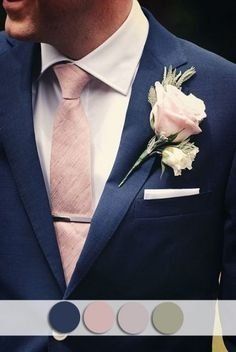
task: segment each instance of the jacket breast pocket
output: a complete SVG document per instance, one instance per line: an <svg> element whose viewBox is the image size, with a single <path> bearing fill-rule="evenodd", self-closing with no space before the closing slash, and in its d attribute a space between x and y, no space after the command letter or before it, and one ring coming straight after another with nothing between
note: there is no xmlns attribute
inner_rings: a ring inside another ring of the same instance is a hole
<svg viewBox="0 0 236 352"><path fill-rule="evenodd" d="M194 195L179 197L159 199L145 200L138 197L135 201L134 210L136 218L156 218L174 216L179 216L194 213L198 213L207 212L211 210L210 203L212 192L210 191Z"/></svg>

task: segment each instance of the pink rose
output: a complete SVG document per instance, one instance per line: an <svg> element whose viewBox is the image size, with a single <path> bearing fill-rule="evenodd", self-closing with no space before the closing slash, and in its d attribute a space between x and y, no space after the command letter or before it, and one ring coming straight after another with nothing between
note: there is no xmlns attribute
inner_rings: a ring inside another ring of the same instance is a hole
<svg viewBox="0 0 236 352"><path fill-rule="evenodd" d="M204 102L191 94L189 95L184 94L181 90L172 85L168 85L164 88L160 82L156 82L155 87L157 99L157 103L153 106L150 117L151 125L156 134L163 135L167 137L181 131L174 141L175 142L180 142L192 135L198 134L202 131L198 124L206 117Z"/></svg>

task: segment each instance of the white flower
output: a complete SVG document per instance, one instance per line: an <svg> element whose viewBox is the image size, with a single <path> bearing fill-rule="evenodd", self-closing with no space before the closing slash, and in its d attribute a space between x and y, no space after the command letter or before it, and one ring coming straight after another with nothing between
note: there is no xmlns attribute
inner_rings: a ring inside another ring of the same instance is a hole
<svg viewBox="0 0 236 352"><path fill-rule="evenodd" d="M180 132L175 139L175 142L180 142L186 139L192 135L198 134L202 132L201 128L199 126L200 122L206 117L205 109L206 109L204 102L192 94L186 95L178 88L172 85L166 85L166 88L159 82L155 83L156 102L153 106L150 116L150 120L151 126L156 134L168 137L177 133Z"/></svg>
<svg viewBox="0 0 236 352"><path fill-rule="evenodd" d="M191 170L192 168L192 163L195 159L196 155L199 152L199 148L195 146L191 143L187 143L182 146L181 147L181 143L178 147L172 146L167 147L163 150L162 155L162 163L172 168L175 176L180 176L182 171L182 170L187 169Z"/></svg>
<svg viewBox="0 0 236 352"><path fill-rule="evenodd" d="M149 158L154 156L161 155L162 175L165 170L165 165L172 168L175 176L181 175L183 169L191 170L193 162L200 149L190 142L190 136L203 132L199 126L201 122L206 116L206 107L204 101L191 94L188 95L183 93L182 88L183 83L190 79L196 72L194 67L189 68L184 72L179 72L171 66L164 68L164 73L162 82L157 81L154 86L149 89L148 100L152 108L150 115L150 124L155 134L149 141L145 150L140 155L129 171L119 184L120 188L137 168Z"/></svg>

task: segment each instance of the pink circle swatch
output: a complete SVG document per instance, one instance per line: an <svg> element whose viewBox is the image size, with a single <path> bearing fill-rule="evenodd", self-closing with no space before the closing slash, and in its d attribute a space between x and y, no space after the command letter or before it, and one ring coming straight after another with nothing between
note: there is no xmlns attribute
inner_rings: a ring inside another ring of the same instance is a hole
<svg viewBox="0 0 236 352"><path fill-rule="evenodd" d="M118 315L118 322L121 329L125 332L129 334L139 334L143 332L147 326L149 319L149 314L145 307L142 304L134 302L129 302L131 303L127 303L120 308Z"/></svg>
<svg viewBox="0 0 236 352"><path fill-rule="evenodd" d="M83 315L83 319L84 323L88 330L89 330L94 333L101 334L103 334L107 332L113 327L115 320L115 316L114 312L112 308L108 303L104 302L93 302L88 305L85 310Z"/></svg>

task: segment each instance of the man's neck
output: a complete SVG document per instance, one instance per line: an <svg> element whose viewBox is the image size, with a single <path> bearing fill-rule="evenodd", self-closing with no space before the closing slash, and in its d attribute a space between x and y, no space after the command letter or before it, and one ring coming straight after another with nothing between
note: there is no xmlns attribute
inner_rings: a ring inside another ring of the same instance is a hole
<svg viewBox="0 0 236 352"><path fill-rule="evenodd" d="M49 44L53 45L57 50L70 59L77 60L85 56L98 47L110 37L124 22L127 18L132 8L132 0L113 0L109 2L101 1L101 5L97 8L92 9L88 16L84 16L82 20L73 24L72 28L67 27L62 36L58 40L58 36L54 41L53 38Z"/></svg>

